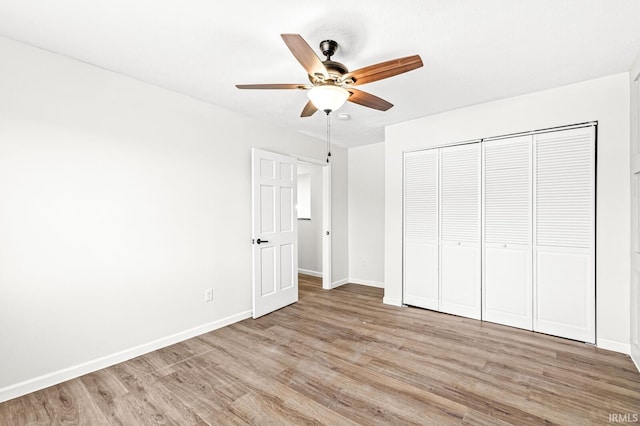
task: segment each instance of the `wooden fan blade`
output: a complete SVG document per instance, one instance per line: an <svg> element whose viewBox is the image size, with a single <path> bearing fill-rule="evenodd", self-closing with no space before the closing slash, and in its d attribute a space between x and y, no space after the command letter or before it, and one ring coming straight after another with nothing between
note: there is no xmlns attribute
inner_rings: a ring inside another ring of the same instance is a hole
<svg viewBox="0 0 640 426"><path fill-rule="evenodd" d="M355 81L350 85L360 85L384 79L403 73L422 67L423 65L422 61L419 55L415 55L387 61L359 69L348 73L343 76L340 81L345 81L350 78Z"/></svg>
<svg viewBox="0 0 640 426"><path fill-rule="evenodd" d="M348 90L351 94L347 100L354 103L371 108L378 110L386 111L394 105L383 99L371 94L357 89L350 88L346 90Z"/></svg>
<svg viewBox="0 0 640 426"><path fill-rule="evenodd" d="M309 100L303 109L303 110L300 116L303 117L308 117L313 115L317 110L317 109L314 104L310 101Z"/></svg>
<svg viewBox="0 0 640 426"><path fill-rule="evenodd" d="M307 89L311 87L310 85L302 84L239 84L235 86L240 89Z"/></svg>
<svg viewBox="0 0 640 426"><path fill-rule="evenodd" d="M318 57L313 50L299 34L281 34L281 36L292 53L307 72L309 74L313 76L316 75L320 75L327 79L329 78L328 72L322 62Z"/></svg>

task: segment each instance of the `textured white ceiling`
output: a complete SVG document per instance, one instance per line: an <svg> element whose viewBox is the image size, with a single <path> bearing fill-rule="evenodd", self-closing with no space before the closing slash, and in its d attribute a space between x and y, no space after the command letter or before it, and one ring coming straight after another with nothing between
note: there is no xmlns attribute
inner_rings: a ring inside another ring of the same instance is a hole
<svg viewBox="0 0 640 426"><path fill-rule="evenodd" d="M315 50L322 39L335 39L341 46L334 58L352 70L397 57L420 54L425 67L411 72L359 87L396 105L385 113L348 103L338 112L350 114L351 121L332 121L332 141L348 147L384 141L384 126L447 110L627 71L640 49L640 0L411 0L394 2L387 0L352 0L344 2L281 0L266 2L243 0L222 1L200 0L0 0L0 35L198 98L225 108L323 139L326 133L324 114L316 113L311 119L298 117L307 99L305 91L240 91L233 86L237 83L307 83L306 73L284 45L280 33L300 33Z"/></svg>

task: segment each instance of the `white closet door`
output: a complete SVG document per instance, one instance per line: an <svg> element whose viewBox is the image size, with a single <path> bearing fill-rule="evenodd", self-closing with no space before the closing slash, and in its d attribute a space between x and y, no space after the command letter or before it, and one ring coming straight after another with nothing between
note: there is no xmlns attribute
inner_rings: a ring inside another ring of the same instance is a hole
<svg viewBox="0 0 640 426"><path fill-rule="evenodd" d="M438 289L438 149L433 149L404 154L404 271L403 302L406 304L435 310L439 310Z"/></svg>
<svg viewBox="0 0 640 426"><path fill-rule="evenodd" d="M440 223L441 230L440 241L440 311L477 319L481 319L481 280L480 221L480 143L440 148Z"/></svg>
<svg viewBox="0 0 640 426"><path fill-rule="evenodd" d="M532 135L484 142L483 181L483 204L484 208L483 249L484 274L483 297L483 319L498 323L531 330L533 326L532 313L532 241L531 230L532 226L531 203L531 145Z"/></svg>
<svg viewBox="0 0 640 426"><path fill-rule="evenodd" d="M534 215L535 254L534 259L534 330L563 337L595 343L595 257L594 253L595 181L595 127L589 127L534 135L535 162Z"/></svg>

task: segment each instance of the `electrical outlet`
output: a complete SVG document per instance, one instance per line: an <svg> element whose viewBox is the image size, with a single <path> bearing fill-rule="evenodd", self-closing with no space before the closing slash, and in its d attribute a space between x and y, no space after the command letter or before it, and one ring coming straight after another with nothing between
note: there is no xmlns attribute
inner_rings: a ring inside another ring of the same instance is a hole
<svg viewBox="0 0 640 426"><path fill-rule="evenodd" d="M207 289L205 289L205 302L209 302L213 300L213 289L211 288Z"/></svg>

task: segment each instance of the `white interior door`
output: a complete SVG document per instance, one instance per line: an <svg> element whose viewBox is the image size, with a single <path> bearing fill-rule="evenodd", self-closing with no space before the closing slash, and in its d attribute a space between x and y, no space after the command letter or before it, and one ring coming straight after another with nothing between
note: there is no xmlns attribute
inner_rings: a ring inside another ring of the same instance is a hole
<svg viewBox="0 0 640 426"><path fill-rule="evenodd" d="M434 310L439 310L438 233L438 149L433 149L408 153L404 155L404 273L403 302L407 304Z"/></svg>
<svg viewBox="0 0 640 426"><path fill-rule="evenodd" d="M297 177L296 160L287 156L252 148L252 198L253 242L253 317L256 318L298 301L297 248L296 183Z"/></svg>
<svg viewBox="0 0 640 426"><path fill-rule="evenodd" d="M595 126L534 135L534 168L535 172L534 187L534 330L558 336L587 342L595 343Z"/></svg>
<svg viewBox="0 0 640 426"><path fill-rule="evenodd" d="M483 319L489 321L531 330L533 326L532 302L532 217L531 208L532 201L531 186L532 182L531 151L531 135L500 140L488 141L483 144L483 250L484 274L483 287Z"/></svg>
<svg viewBox="0 0 640 426"><path fill-rule="evenodd" d="M464 145L440 148L440 311L477 319L481 319L481 265L480 230L480 143L473 143Z"/></svg>

